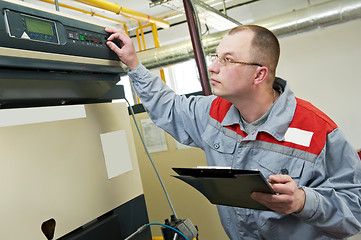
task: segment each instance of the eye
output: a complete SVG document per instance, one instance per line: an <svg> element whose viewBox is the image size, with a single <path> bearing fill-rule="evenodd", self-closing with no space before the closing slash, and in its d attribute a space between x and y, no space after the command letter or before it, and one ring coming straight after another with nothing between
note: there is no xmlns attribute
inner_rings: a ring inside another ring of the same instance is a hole
<svg viewBox="0 0 361 240"><path fill-rule="evenodd" d="M224 58L224 61L227 62L233 62L233 60L229 58L225 57L227 58Z"/></svg>

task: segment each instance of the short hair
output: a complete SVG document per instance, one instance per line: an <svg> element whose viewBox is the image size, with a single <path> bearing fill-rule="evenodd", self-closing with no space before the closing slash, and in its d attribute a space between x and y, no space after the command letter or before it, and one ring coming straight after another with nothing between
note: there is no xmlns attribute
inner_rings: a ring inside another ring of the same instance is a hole
<svg viewBox="0 0 361 240"><path fill-rule="evenodd" d="M280 47L279 42L276 36L269 30L267 28L256 25L242 25L234 28L229 31L228 35L232 35L239 32L244 31L250 31L254 33L254 36L251 43L252 50L251 48L252 61L257 62L268 67L271 72L275 75L276 70L278 63L280 55Z"/></svg>

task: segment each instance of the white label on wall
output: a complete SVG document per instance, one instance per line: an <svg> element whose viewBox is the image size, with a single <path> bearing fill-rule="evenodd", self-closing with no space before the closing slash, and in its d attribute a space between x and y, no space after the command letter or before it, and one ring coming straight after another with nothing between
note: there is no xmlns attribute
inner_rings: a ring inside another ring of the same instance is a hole
<svg viewBox="0 0 361 240"><path fill-rule="evenodd" d="M167 151L168 149L167 145L164 131L158 127L153 123L151 119L142 119L141 121L141 125L143 133L144 140L149 152L152 153L152 152Z"/></svg>
<svg viewBox="0 0 361 240"><path fill-rule="evenodd" d="M129 147L125 129L117 131L106 133L100 135L102 144L103 151L106 167L108 178L109 179L113 178L130 171L133 170L129 149Z"/></svg>

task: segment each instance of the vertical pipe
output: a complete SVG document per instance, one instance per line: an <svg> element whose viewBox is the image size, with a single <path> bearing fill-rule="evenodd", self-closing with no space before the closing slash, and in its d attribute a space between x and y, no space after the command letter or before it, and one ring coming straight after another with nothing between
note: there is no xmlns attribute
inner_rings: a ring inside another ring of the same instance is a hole
<svg viewBox="0 0 361 240"><path fill-rule="evenodd" d="M208 74L206 64L201 41L199 31L195 21L195 15L194 10L190 2L189 1L191 0L183 0L184 7L186 15L188 26L190 32L191 40L195 57L196 62L200 78L200 80L202 88L203 95L207 96L211 94L210 86L209 83L208 78Z"/></svg>
<svg viewBox="0 0 361 240"><path fill-rule="evenodd" d="M55 7L56 11L59 11L59 5L58 0L55 0Z"/></svg>
<svg viewBox="0 0 361 240"><path fill-rule="evenodd" d="M223 0L223 12L227 17L227 12L225 0Z"/></svg>

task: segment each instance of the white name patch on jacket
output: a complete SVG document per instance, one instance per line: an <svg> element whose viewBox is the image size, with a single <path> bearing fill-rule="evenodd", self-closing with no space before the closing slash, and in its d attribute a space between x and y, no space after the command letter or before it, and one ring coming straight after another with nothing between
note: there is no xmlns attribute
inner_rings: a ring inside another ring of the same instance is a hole
<svg viewBox="0 0 361 240"><path fill-rule="evenodd" d="M285 134L285 141L293 143L307 147L309 147L314 133L309 131L302 130L297 128L288 128L288 129Z"/></svg>

